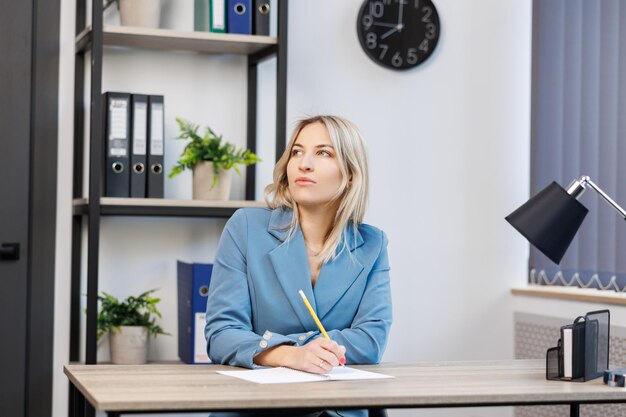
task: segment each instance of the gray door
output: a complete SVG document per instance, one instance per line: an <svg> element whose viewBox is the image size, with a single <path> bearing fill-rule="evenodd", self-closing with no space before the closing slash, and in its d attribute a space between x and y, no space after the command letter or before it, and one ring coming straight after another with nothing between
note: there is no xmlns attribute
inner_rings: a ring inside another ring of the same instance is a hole
<svg viewBox="0 0 626 417"><path fill-rule="evenodd" d="M59 0L11 0L2 2L0 46L0 331L0 416L23 417L46 417L51 414L54 295L54 266L55 250L58 101Z"/></svg>
<svg viewBox="0 0 626 417"><path fill-rule="evenodd" d="M26 374L28 291L29 182L31 90L32 1L4 2L5 12L0 14L0 25L3 33L0 37L0 51L2 55L0 66L0 251L0 326L4 335L0 340L0 416L25 416L25 400ZM19 259L11 259L12 244L19 244Z"/></svg>
<svg viewBox="0 0 626 417"><path fill-rule="evenodd" d="M28 238L30 119L31 54L32 2L4 2L9 10L0 14L0 25L3 33L0 37L0 50L3 56L0 65L0 326L4 335L0 340L0 416L22 416L25 412L26 339L28 300ZM13 256L12 251L20 253Z"/></svg>

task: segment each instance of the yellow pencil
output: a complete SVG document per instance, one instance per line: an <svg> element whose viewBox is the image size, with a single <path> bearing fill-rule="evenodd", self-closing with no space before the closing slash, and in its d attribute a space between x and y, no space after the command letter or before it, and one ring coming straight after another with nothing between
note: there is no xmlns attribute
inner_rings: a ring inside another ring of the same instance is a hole
<svg viewBox="0 0 626 417"><path fill-rule="evenodd" d="M304 303L315 322L325 339L330 340L331 340L314 310L313 309L306 296L302 290L299 290L299 293L302 298ZM342 362L340 366L345 366Z"/></svg>

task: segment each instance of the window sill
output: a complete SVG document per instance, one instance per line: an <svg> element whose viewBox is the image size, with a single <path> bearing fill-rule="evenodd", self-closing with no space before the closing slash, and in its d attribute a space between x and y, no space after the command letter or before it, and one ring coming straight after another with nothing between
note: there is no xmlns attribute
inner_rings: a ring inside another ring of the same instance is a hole
<svg viewBox="0 0 626 417"><path fill-rule="evenodd" d="M619 305L626 305L626 293L619 293L611 291L573 287L535 285L534 285L530 285L522 288L515 288L511 289L511 294L525 296L561 299Z"/></svg>

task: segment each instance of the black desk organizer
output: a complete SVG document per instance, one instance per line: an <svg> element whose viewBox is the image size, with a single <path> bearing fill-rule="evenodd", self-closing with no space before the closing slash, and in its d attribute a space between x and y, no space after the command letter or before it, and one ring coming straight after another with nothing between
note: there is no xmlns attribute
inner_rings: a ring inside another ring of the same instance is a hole
<svg viewBox="0 0 626 417"><path fill-rule="evenodd" d="M561 336L557 346L547 350L546 363L546 379L582 382L594 379L603 376L603 372L609 367L609 340L610 318L609 310L600 310L587 313L584 317L580 316L570 325L561 327ZM571 327L573 331L573 351L572 378L565 378L563 370L563 328Z"/></svg>

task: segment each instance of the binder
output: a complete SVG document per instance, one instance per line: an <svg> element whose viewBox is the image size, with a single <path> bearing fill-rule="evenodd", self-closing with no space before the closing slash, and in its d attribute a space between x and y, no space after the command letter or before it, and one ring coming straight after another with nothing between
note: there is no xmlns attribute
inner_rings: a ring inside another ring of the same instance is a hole
<svg viewBox="0 0 626 417"><path fill-rule="evenodd" d="M130 197L135 198L146 198L146 176L147 154L147 131L148 121L147 123L148 97L145 95L133 94L131 98L131 114L132 126L130 138Z"/></svg>
<svg viewBox="0 0 626 417"><path fill-rule="evenodd" d="M561 328L561 337L558 341L557 346L548 349L546 357L546 380L562 380L580 382L591 380L600 377L609 366L609 346L610 324L610 310L597 310L576 318L573 323Z"/></svg>
<svg viewBox="0 0 626 417"><path fill-rule="evenodd" d="M194 31L201 31L210 32L210 13L209 0L195 0L194 5Z"/></svg>
<svg viewBox="0 0 626 417"><path fill-rule="evenodd" d="M228 33L239 34L245 34L249 35L252 34L252 0L227 0L228 8L228 14L227 19L228 25Z"/></svg>
<svg viewBox="0 0 626 417"><path fill-rule="evenodd" d="M209 287L213 265L196 263L193 264L177 261L178 311L178 354L181 360L188 364L205 363L211 362L208 356L204 331L205 327L205 317Z"/></svg>
<svg viewBox="0 0 626 417"><path fill-rule="evenodd" d="M210 31L217 33L225 33L227 25L226 24L226 0L210 0Z"/></svg>
<svg viewBox="0 0 626 417"><path fill-rule="evenodd" d="M105 136L105 196L112 197L129 197L129 147L130 125L130 94L115 92L108 92L103 94L104 110Z"/></svg>
<svg viewBox="0 0 626 417"><path fill-rule="evenodd" d="M269 36L270 16L269 18L270 8L269 0L254 0L254 12L253 33L256 35Z"/></svg>
<svg viewBox="0 0 626 417"><path fill-rule="evenodd" d="M163 198L164 194L164 170L163 166L164 158L164 96L152 95L147 98L149 98L148 124L149 128L148 133L148 163L147 186L147 198Z"/></svg>

